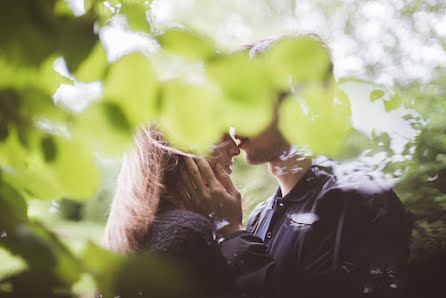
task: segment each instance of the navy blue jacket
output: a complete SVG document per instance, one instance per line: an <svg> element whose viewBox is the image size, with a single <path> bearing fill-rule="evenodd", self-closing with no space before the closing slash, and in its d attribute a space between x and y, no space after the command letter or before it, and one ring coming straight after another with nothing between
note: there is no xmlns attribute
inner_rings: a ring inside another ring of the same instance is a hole
<svg viewBox="0 0 446 298"><path fill-rule="evenodd" d="M361 175L360 171L349 175L335 175L331 167L313 166L287 195L282 197L280 187L274 195L257 206L249 217L246 230L233 234L222 243L222 252L236 270L238 290L253 296L288 297L357 297L364 295L369 297L398 296L401 292L401 274L408 258L409 223L405 208L391 188L367 175Z"/></svg>

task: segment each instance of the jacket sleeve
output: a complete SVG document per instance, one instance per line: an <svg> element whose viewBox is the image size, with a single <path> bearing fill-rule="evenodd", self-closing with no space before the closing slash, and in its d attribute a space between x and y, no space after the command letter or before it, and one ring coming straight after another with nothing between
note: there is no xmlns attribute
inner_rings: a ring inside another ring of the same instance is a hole
<svg viewBox="0 0 446 298"><path fill-rule="evenodd" d="M359 264L363 267L359 276L363 276L361 289L364 296L369 297L390 297L403 296L407 286L405 282L409 251L409 240L411 227L410 220L408 213L393 190L389 190L376 199L371 203L376 211L375 216L370 223L370 232L366 234L363 241L359 241L353 249L356 253L352 255L351 260L355 263Z"/></svg>
<svg viewBox="0 0 446 298"><path fill-rule="evenodd" d="M268 253L267 248L262 239L247 231L240 231L231 235L221 243L221 247L222 253L234 270L236 278L235 287L236 291L244 295L253 296L272 297L274 286L274 261Z"/></svg>
<svg viewBox="0 0 446 298"><path fill-rule="evenodd" d="M339 261L333 279L343 286L345 291L353 297L403 297L405 288L405 274L409 250L410 221L406 210L392 189L372 194L360 193L353 190L342 195L346 212L340 242L342 246L339 253Z"/></svg>

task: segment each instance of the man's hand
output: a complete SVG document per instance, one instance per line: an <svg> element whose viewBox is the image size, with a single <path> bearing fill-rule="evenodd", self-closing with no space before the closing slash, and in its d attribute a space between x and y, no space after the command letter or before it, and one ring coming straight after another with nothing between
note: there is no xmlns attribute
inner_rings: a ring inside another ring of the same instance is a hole
<svg viewBox="0 0 446 298"><path fill-rule="evenodd" d="M196 212L203 215L213 217L217 222L217 226L218 232L225 236L241 229L242 220L243 214L242 215L241 195L233 184L229 176L220 164L216 164L215 175L206 159L202 157L196 157L193 159L189 157L184 157L179 167L179 174L180 178L176 185L178 195L186 209Z"/></svg>

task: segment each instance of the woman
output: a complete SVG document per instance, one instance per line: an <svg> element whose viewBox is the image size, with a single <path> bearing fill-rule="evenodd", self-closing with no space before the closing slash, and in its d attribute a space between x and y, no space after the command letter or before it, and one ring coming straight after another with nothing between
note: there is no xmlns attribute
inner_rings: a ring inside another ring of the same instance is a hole
<svg viewBox="0 0 446 298"><path fill-rule="evenodd" d="M230 287L230 272L222 255L215 237L216 230L214 221L210 217L206 217L185 209L176 191L178 177L186 172L180 168L180 159L184 156L191 156L168 145L155 125L144 125L134 137L134 147L124 158L122 167L117 182L116 192L111 208L104 235L104 245L111 250L127 254L149 250L174 256L187 264L198 276L207 293L212 292L221 292ZM237 146L229 135L225 135L222 139L214 148L207 164L215 171L215 176L220 177L231 173L232 158L240 153ZM216 181L211 181L213 174L205 181L208 186ZM198 163L205 159L199 158ZM187 159L189 163L193 159Z"/></svg>

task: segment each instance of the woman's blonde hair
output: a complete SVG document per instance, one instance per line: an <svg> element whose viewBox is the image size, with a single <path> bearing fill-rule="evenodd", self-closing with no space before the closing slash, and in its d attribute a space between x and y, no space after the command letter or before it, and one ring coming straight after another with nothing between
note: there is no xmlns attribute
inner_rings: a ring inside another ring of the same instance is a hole
<svg viewBox="0 0 446 298"><path fill-rule="evenodd" d="M106 248L123 253L132 253L139 249L143 244L152 223L154 221L161 195L164 190L166 172L175 168L178 160L178 156L184 153L168 145L155 124L145 124L139 129L134 138L134 146L124 157L121 170L118 177L115 196L111 205L109 217L106 225L103 242Z"/></svg>

